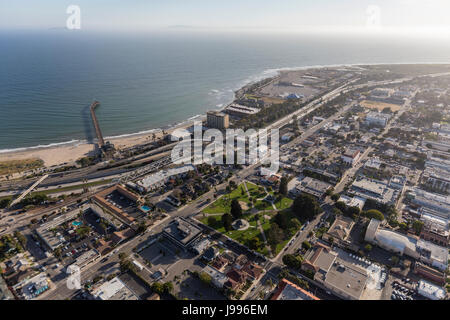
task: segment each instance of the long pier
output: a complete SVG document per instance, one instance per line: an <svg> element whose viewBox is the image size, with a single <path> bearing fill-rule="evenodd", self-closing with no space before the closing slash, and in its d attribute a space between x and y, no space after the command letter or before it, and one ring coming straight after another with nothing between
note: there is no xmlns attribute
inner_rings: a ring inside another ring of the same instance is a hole
<svg viewBox="0 0 450 320"><path fill-rule="evenodd" d="M98 140L98 144L100 149L104 147L105 144L104 141L100 128L98 121L95 114L95 108L100 105L100 102L99 101L95 101L91 104L90 109L91 115L96 133Z"/></svg>

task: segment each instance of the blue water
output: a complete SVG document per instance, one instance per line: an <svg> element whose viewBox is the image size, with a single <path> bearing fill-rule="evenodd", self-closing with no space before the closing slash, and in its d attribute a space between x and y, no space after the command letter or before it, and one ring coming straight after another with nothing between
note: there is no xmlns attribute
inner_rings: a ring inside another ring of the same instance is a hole
<svg viewBox="0 0 450 320"><path fill-rule="evenodd" d="M99 34L52 30L43 32L0 32L0 129L0 150L65 142L75 140L91 140L94 135L87 105L94 99L100 100L101 105L97 112L104 136L113 136L133 133L174 124L211 109L218 108L232 99L234 90L249 82L274 74L277 68L284 68L336 64L373 63L443 62L450 62L450 41L433 41L429 39L362 37L290 35L215 34L155 33L134 35L128 34Z"/></svg>
<svg viewBox="0 0 450 320"><path fill-rule="evenodd" d="M147 212L151 210L151 208L147 206L141 206L141 209L145 212Z"/></svg>

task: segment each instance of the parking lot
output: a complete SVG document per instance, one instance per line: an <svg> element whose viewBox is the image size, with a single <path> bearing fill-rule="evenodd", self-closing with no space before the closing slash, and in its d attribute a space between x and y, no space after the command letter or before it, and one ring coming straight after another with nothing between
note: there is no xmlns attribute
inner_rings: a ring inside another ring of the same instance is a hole
<svg viewBox="0 0 450 320"><path fill-rule="evenodd" d="M181 299L186 298L190 300L222 300L226 299L218 290L202 282L197 278L193 276L188 272L184 274L180 274L180 279L174 282L174 293Z"/></svg>

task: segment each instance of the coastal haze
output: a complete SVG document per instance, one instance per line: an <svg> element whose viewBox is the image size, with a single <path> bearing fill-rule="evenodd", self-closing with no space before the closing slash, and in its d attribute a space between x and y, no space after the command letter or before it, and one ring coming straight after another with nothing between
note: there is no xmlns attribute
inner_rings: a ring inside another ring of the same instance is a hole
<svg viewBox="0 0 450 320"><path fill-rule="evenodd" d="M28 32L0 32L2 71L0 79L0 104L3 115L0 119L0 127L4 128L0 140L0 151L68 142L91 141L95 137L88 108L94 98L102 102L97 112L104 136L108 137L134 133L176 124L211 109L217 109L232 101L235 91L245 84L276 74L278 69L325 65L369 63L424 63L449 62L450 43L424 37L419 39L401 36L353 35L294 34L278 33L266 35L256 34L176 32L132 34L92 33L82 31L78 33L61 30Z"/></svg>
<svg viewBox="0 0 450 320"><path fill-rule="evenodd" d="M450 186L450 26L446 13L450 8L448 0L357 0L335 1L270 0L108 1L81 0L71 6L58 0L44 0L30 4L17 0L9 4L0 0L0 286L0 300L168 300L171 306L153 302L152 308L179 316L272 316L287 305L277 300L449 300ZM209 301L203 305L189 300L225 300L219 307Z"/></svg>

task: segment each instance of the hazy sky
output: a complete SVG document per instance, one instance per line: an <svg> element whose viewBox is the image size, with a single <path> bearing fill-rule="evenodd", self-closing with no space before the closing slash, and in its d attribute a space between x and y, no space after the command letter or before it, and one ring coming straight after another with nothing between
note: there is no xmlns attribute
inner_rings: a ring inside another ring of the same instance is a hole
<svg viewBox="0 0 450 320"><path fill-rule="evenodd" d="M374 29L386 31L399 30L410 32L425 31L437 32L443 30L450 33L450 0L300 0L95 0L0 0L0 29L35 29L64 28L68 17L66 10L69 5L78 5L81 10L81 29L86 30L148 30L169 28L193 28L199 30L211 29L286 30L314 30L337 31L341 30L368 31L368 24Z"/></svg>

